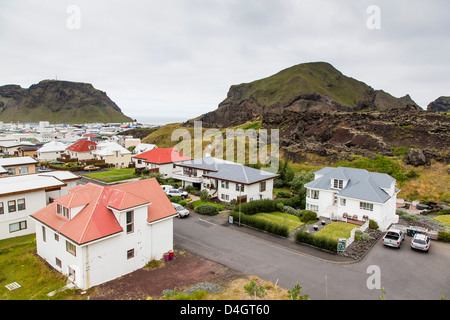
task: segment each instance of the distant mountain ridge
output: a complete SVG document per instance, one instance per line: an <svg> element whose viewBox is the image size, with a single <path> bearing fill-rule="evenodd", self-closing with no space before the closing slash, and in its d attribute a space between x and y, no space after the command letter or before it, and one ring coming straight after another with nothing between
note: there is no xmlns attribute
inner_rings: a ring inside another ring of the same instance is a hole
<svg viewBox="0 0 450 320"><path fill-rule="evenodd" d="M231 86L225 100L220 103L217 109L202 116L201 120L205 123L209 123L217 125L235 125L239 122L251 121L264 114L272 113L277 114L282 114L287 111L319 111L323 112L334 111L386 110L407 107L418 110L423 110L412 100L409 95L399 98L394 97L388 93L381 90L375 90L363 82L357 80L344 75L330 64L325 62L314 62L296 65L281 71L269 77L251 82Z"/></svg>
<svg viewBox="0 0 450 320"><path fill-rule="evenodd" d="M49 121L52 123L84 123L101 122L105 123L118 122L128 122L133 120L131 118L123 114L121 110L104 92L94 88L92 84L66 81L50 80L45 80L33 85L27 89L18 85L8 85L0 86L0 121L7 122L30 122Z"/></svg>

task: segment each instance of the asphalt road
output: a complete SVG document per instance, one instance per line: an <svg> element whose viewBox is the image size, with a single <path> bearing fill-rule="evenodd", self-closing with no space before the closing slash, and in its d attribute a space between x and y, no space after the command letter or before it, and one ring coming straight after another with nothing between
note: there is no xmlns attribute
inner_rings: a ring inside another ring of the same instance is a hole
<svg viewBox="0 0 450 320"><path fill-rule="evenodd" d="M316 256L299 252L283 246L275 241L271 241L271 237L262 239L245 232L246 227L227 226L227 222L219 223L214 220L194 214L184 219L174 219L174 241L175 245L220 263L248 275L255 275L265 280L273 282L286 289L292 289L297 281L302 287L302 294L308 293L311 299L377 300L382 294L381 287L386 290L385 298L389 300L403 299L408 300L438 300L443 296L450 299L450 244L434 241L429 253L413 251L409 248L410 238L406 238L400 249L389 248L382 245L380 240L361 261L349 263L343 262L331 262Z"/></svg>

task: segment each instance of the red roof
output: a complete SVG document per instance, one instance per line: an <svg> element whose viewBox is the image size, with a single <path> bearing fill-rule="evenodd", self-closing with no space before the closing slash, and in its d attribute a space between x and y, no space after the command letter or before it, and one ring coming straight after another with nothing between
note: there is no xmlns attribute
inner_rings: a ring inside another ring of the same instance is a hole
<svg viewBox="0 0 450 320"><path fill-rule="evenodd" d="M97 145L95 142L88 140L80 140L75 143L65 149L67 150L75 152L89 152L95 150ZM89 148L89 146L94 146L93 148Z"/></svg>
<svg viewBox="0 0 450 320"><path fill-rule="evenodd" d="M180 161L191 160L191 158L179 153L177 148L173 147L174 148L156 148L137 155L132 158L142 159L146 162L158 164L162 164L175 162Z"/></svg>
<svg viewBox="0 0 450 320"><path fill-rule="evenodd" d="M134 208L138 206L147 205L147 222L153 222L168 217L176 215L176 211L163 191L156 179L152 178L118 185L104 187L91 183L84 185L79 185L70 190L70 193L55 200L53 203L33 214L32 217L51 228L57 231L66 237L79 244L83 244L115 234L124 231L111 208L121 211ZM70 220L56 213L57 205L59 204L67 208L73 209L72 214L81 209L81 211L73 217Z"/></svg>

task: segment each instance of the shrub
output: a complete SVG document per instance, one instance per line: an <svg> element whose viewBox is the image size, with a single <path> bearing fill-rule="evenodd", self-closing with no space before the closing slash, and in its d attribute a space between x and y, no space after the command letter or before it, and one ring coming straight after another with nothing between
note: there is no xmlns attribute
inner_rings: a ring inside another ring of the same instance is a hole
<svg viewBox="0 0 450 320"><path fill-rule="evenodd" d="M299 231L296 232L294 236L296 241L301 243L305 243L331 252L336 253L337 251L337 241L326 237L320 236L315 236L305 232L299 230Z"/></svg>
<svg viewBox="0 0 450 320"><path fill-rule="evenodd" d="M190 194L194 194L196 191L195 187L191 186L193 185L189 185L185 187L185 191L189 193Z"/></svg>
<svg viewBox="0 0 450 320"><path fill-rule="evenodd" d="M273 212L277 210L276 203L275 201L267 199L263 200L257 200L244 203L240 204L241 212L245 213L246 214L251 215L262 212Z"/></svg>
<svg viewBox="0 0 450 320"><path fill-rule="evenodd" d="M446 242L450 242L450 232L446 231L439 231L438 234L438 240L440 240Z"/></svg>
<svg viewBox="0 0 450 320"><path fill-rule="evenodd" d="M289 206L283 206L283 212L294 215L298 217L301 217L301 211L295 209Z"/></svg>
<svg viewBox="0 0 450 320"><path fill-rule="evenodd" d="M241 223L248 226L265 231L271 233L285 237L287 237L289 233L287 226L282 225L252 216L251 215L241 214ZM229 214L233 217L234 221L239 221L239 212L234 211Z"/></svg>
<svg viewBox="0 0 450 320"><path fill-rule="evenodd" d="M178 196L174 196L176 197L169 197L169 200L174 203L178 203L183 200L183 198Z"/></svg>
<svg viewBox="0 0 450 320"><path fill-rule="evenodd" d="M299 195L295 195L294 197L278 199L274 201L283 203L283 205L286 205L295 208L304 208L305 206L305 198L301 198Z"/></svg>
<svg viewBox="0 0 450 320"><path fill-rule="evenodd" d="M369 228L373 230L377 230L379 227L376 221L370 219L369 222Z"/></svg>
<svg viewBox="0 0 450 320"><path fill-rule="evenodd" d="M290 198L291 196L292 195L288 192L284 191L279 191L277 195L280 198Z"/></svg>
<svg viewBox="0 0 450 320"><path fill-rule="evenodd" d="M211 196L209 195L207 190L202 190L200 194L200 199L204 202L208 202L211 198Z"/></svg>
<svg viewBox="0 0 450 320"><path fill-rule="evenodd" d="M304 210L300 219L301 221L305 223L309 221L317 220L317 214L315 212L308 210Z"/></svg>
<svg viewBox="0 0 450 320"><path fill-rule="evenodd" d="M208 215L213 216L211 215L216 215L219 213L219 209L216 206L208 204L203 204L205 205L200 205L194 210L198 213L204 215Z"/></svg>

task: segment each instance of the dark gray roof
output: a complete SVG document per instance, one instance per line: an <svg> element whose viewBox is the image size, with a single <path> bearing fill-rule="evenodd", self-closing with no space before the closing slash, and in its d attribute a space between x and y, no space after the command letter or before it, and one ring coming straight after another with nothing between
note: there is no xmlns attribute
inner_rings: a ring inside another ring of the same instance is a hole
<svg viewBox="0 0 450 320"><path fill-rule="evenodd" d="M235 182L245 184L250 184L261 181L278 177L278 175L270 172L249 167L239 164L211 157L203 157L205 158L194 159L176 163L176 165L184 166L210 171L209 173L202 175L205 177Z"/></svg>
<svg viewBox="0 0 450 320"><path fill-rule="evenodd" d="M332 190L332 179L340 179L349 181L343 189L339 191L339 196L344 197L352 198L374 202L383 203L390 198L389 194L382 189L389 189L395 180L395 179L386 174L371 172L363 169L359 169L342 167L334 168L326 167L316 172L320 177L304 185L308 188L327 190Z"/></svg>

